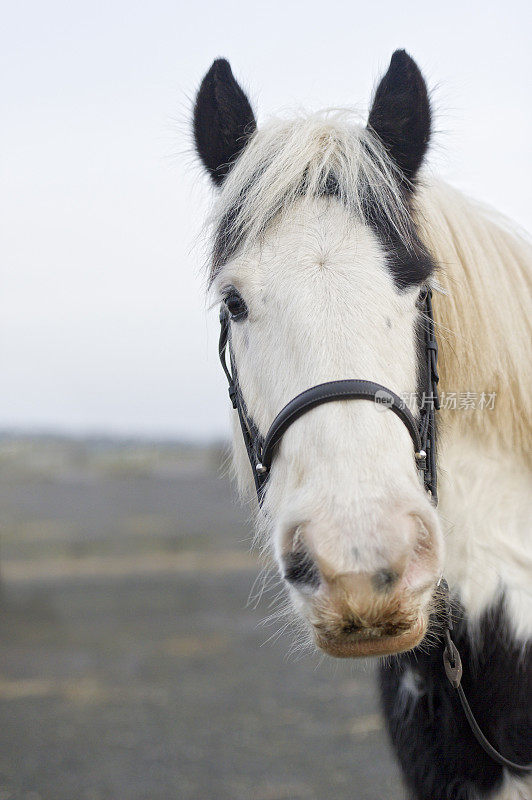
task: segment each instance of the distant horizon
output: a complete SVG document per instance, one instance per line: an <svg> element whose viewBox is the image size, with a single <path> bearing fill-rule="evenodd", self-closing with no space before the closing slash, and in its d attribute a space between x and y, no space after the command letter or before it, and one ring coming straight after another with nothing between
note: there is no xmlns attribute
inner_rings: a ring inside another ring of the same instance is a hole
<svg viewBox="0 0 532 800"><path fill-rule="evenodd" d="M187 437L178 433L149 434L148 432L131 431L91 430L70 430L58 428L30 427L11 428L0 425L0 442L7 440L53 440L95 442L99 441L122 442L135 442L149 444L167 444L188 447L227 447L230 443L229 438L221 436Z"/></svg>

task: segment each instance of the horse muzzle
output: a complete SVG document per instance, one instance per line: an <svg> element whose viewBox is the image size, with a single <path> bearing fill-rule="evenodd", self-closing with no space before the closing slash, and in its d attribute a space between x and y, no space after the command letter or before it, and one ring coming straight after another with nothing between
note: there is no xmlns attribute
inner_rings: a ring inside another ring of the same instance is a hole
<svg viewBox="0 0 532 800"><path fill-rule="evenodd" d="M432 597L442 568L442 538L438 525L428 527L434 513L429 513L424 524L418 515L398 514L394 516L394 531L380 537L376 534L352 540L352 545L346 542L346 535L332 528L309 523L299 525L285 537L281 563L295 609L309 623L317 646L328 654L337 657L383 656L412 649L422 640L426 632Z"/></svg>
<svg viewBox="0 0 532 800"><path fill-rule="evenodd" d="M338 658L352 658L390 655L410 650L418 645L424 637L427 629L427 623L421 612L411 627L404 631L400 625L400 632L390 634L385 626L362 629L358 632L334 634L323 633L315 629L315 641L317 646L330 656Z"/></svg>

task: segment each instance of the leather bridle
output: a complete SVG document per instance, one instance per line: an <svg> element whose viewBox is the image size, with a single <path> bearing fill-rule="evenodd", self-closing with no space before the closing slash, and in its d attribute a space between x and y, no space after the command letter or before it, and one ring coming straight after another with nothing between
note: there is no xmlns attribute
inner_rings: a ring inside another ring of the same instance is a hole
<svg viewBox="0 0 532 800"><path fill-rule="evenodd" d="M275 418L264 438L247 409L239 384L235 361L230 344L230 321L227 309L222 305L220 312L221 329L219 343L219 356L229 384L229 394L233 407L237 411L248 456L252 469L259 502L261 504L276 450L284 434L295 421L312 409L322 404L334 401L357 399L370 400L388 408L398 416L406 426L413 442L416 465L422 476L425 489L430 492L433 503L437 505L436 448L435 409L439 409L437 361L437 343L435 339L431 297L432 293L428 285L421 289L417 304L423 314L422 318L425 362L424 369L425 373L418 420L416 420L403 400L391 390L375 382L359 379L351 379L332 381L317 385L299 394L285 405ZM231 369L227 365L227 350L229 350Z"/></svg>
<svg viewBox="0 0 532 800"><path fill-rule="evenodd" d="M369 400L389 408L405 425L413 442L415 462L424 486L429 493L433 504L437 505L436 432L435 411L439 409L437 358L438 347L434 332L431 288L424 284L417 299L423 333L423 354L417 420L412 414L404 401L391 390L377 383L362 379L335 380L314 386L300 393L286 404L276 416L264 437L248 411L238 380L238 375L230 340L230 320L227 308L222 304L220 311L219 357L229 385L228 391L233 408L237 411L247 453L253 474L259 505L263 502L264 494L276 451L284 434L295 421L312 409L325 403L358 399ZM503 756L488 741L478 725L461 686L462 666L460 655L451 637L453 626L449 589L443 576L437 584L445 604L443 663L447 678L456 690L468 722L475 737L486 753L498 764L518 772L532 772L532 765L518 765ZM231 369L227 364L227 350L229 354Z"/></svg>

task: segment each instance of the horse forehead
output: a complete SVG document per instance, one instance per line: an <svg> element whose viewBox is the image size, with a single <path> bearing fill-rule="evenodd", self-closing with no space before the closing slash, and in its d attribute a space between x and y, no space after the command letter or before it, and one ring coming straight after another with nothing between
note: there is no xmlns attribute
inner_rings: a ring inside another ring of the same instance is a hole
<svg viewBox="0 0 532 800"><path fill-rule="evenodd" d="M377 235L363 219L355 219L338 203L325 198L317 198L310 202L302 202L272 224L262 241L236 259L237 268L242 278L258 288L272 288L279 285L283 290L297 287L312 292L319 292L320 286L330 292L336 287L341 291L348 289L359 290L362 286L376 290L385 288L395 294L392 277L388 267L388 256Z"/></svg>

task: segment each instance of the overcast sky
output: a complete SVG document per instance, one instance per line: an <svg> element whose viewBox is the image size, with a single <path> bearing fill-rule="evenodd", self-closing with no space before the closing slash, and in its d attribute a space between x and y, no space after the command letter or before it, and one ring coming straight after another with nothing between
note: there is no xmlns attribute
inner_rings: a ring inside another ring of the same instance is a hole
<svg viewBox="0 0 532 800"><path fill-rule="evenodd" d="M494 205L530 230L532 211L529 157L532 138L530 83L530 2L355 2L214 2L152 1L20 2L4 6L0 39L2 86L1 166L0 427L210 438L228 432L226 390L216 356L217 314L206 310L201 269L203 252L197 242L212 190L192 158L188 122L191 98L214 57L225 55L254 102L259 121L290 107L356 106L365 109L376 79L385 69L393 50L403 46L415 57L435 92L437 137L431 156L431 168L477 197Z"/></svg>

